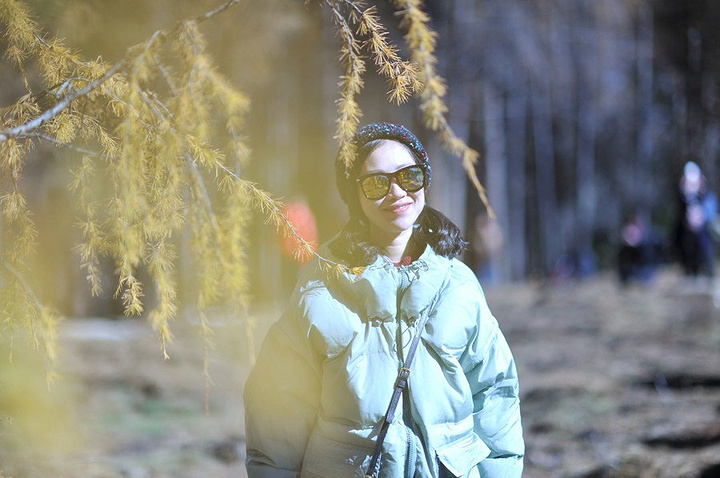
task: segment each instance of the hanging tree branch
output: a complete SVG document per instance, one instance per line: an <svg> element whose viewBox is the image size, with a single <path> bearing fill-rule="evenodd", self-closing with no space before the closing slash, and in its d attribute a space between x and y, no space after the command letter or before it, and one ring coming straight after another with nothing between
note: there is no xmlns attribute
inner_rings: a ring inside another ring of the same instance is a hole
<svg viewBox="0 0 720 478"><path fill-rule="evenodd" d="M463 168L487 210L490 217L494 217L494 212L487 197L486 191L479 179L475 168L479 154L458 137L447 121L448 106L443 102L448 89L444 80L436 71L437 59L434 54L435 50L437 34L429 28L429 16L420 8L421 0L395 0L401 16L401 25L407 29L405 39L412 53L413 60L419 65L421 78L425 86L421 93L421 108L423 112L425 125L431 130L440 132L443 143L453 154L459 155L462 159Z"/></svg>
<svg viewBox="0 0 720 478"><path fill-rule="evenodd" d="M24 4L16 0L0 0L0 24L6 27L5 39L9 46L6 54L22 74L28 94L0 116L4 129L0 130L0 168L11 173L0 177L0 187L11 191L0 195L0 213L5 227L0 227L4 247L2 264L19 278L16 282L25 293L11 297L22 310L41 309L42 304L21 272L29 268L23 263L36 235L19 184L25 154L34 140L39 139L83 153L84 159L74 172L73 191L79 193L83 244L77 246L94 295L100 291L98 255L111 255L119 268L116 295L122 298L127 314L142 313L142 286L134 271L142 263L147 264L158 291L159 303L150 313L150 319L161 338L163 353L167 357L166 344L171 338L167 323L175 314L176 285L172 277L174 249L169 242L174 232L182 226L188 205L182 199L185 186L183 169L202 182L195 159L184 162L190 149L200 154L198 164L205 168L213 168L216 153L190 136L198 129L204 105L218 103L228 119L236 151L245 151L233 126L240 122L232 118L246 111L247 101L218 76L204 52L203 40L197 29L197 25L237 5L240 0L231 0L190 20L180 22L169 31L158 30L145 42L128 49L124 58L111 66L97 62L82 62L56 40L43 38ZM241 254L228 257L223 248L208 244L199 251L201 264L211 263L229 279L227 287L235 289L234 298L247 286L243 285ZM164 55L181 55L179 60L170 60L180 88L176 94L164 100L144 87L158 71L165 76L171 70L163 67L160 52L168 43L173 48ZM36 61L45 81L55 86L45 87L52 104L40 112L25 75L24 62ZM211 209L208 216L216 232L211 242L221 242L230 228L246 228L245 222L234 226L230 220L220 227L206 191L193 198ZM108 192L91 180L95 165L100 166L115 186ZM212 282L201 289L203 305L210 305L217 295L210 290L218 284ZM101 211L109 211L107 220L97 218L97 200L109 202ZM171 126L172 110L184 121L179 129ZM82 142L92 141L101 146L100 152ZM51 352L54 346L51 339L45 346ZM112 135L105 130L108 126L116 128ZM223 257L207 258L222 251Z"/></svg>
<svg viewBox="0 0 720 478"><path fill-rule="evenodd" d="M336 124L337 131L336 138L340 143L339 157L347 165L351 164L354 154L350 142L359 125L359 121L362 114L356 98L360 93L364 85L363 76L365 72L365 63L360 54L360 45L348 21L342 13L338 4L332 0L326 0L327 5L333 14L333 18L340 33L342 41L340 49L340 60L344 65L345 71L339 82L340 90L340 97L337 101L339 115Z"/></svg>

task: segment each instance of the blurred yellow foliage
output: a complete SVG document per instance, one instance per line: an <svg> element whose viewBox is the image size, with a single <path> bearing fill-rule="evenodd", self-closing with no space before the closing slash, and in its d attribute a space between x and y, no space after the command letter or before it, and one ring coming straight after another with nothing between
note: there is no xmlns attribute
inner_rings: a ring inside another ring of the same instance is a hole
<svg viewBox="0 0 720 478"><path fill-rule="evenodd" d="M17 462L10 464L16 468L31 467L33 463L66 457L80 449L81 439L75 432L72 397L67 393L68 387L52 387L53 378L45 375L46 365L32 344L32 340L24 329L18 329L13 335L5 334L0 339L0 425L0 447ZM52 381L48 387L48 380Z"/></svg>

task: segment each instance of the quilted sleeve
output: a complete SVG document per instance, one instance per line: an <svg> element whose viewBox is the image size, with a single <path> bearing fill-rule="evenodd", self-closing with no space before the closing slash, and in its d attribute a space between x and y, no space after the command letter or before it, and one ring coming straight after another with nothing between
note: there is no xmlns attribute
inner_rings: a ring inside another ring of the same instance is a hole
<svg viewBox="0 0 720 478"><path fill-rule="evenodd" d="M477 333L470 347L471 365L466 373L473 395L475 432L491 450L489 456L478 465L482 477L521 477L523 468L524 446L521 422L518 378L515 362L507 342L490 311L481 292L482 299L479 305Z"/></svg>

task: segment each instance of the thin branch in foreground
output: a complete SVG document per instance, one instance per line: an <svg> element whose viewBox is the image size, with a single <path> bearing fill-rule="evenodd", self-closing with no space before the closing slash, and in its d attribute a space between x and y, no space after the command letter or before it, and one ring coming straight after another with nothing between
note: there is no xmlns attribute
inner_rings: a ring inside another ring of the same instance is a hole
<svg viewBox="0 0 720 478"><path fill-rule="evenodd" d="M122 60L110 68L103 76L93 81L82 88L74 91L65 97L52 107L42 113L34 119L26 123L4 131L0 131L0 142L6 141L12 138L28 136L48 121L56 116L68 107L75 100L90 93L101 85L110 78L120 71L125 66L126 60Z"/></svg>
<svg viewBox="0 0 720 478"><path fill-rule="evenodd" d="M241 0L228 0L226 3L221 5L216 8L205 13L197 16L194 20L198 23L209 19L220 13L221 13L237 4Z"/></svg>
<svg viewBox="0 0 720 478"><path fill-rule="evenodd" d="M33 132L41 127L68 107L71 103L77 99L87 95L99 87L117 73L118 73L126 67L131 54L137 47L128 48L125 58L116 63L107 70L102 76L91 82L81 89L73 91L62 99L52 107L46 110L37 117L26 123L7 130L0 131L0 143L4 142L12 138L29 136ZM237 4L241 0L229 0L216 8L196 17L194 21L201 22L209 19L227 10ZM158 38L165 38L179 34L181 30L182 21L178 26L174 27L169 33L159 30L154 33L148 43L154 42ZM38 38L43 44L48 45L45 40Z"/></svg>
<svg viewBox="0 0 720 478"><path fill-rule="evenodd" d="M53 137L49 135L42 133L32 133L27 135L27 137L40 139L51 143L59 147L64 147L83 154L94 157L102 157L101 153L97 151L91 150L74 145L70 143L64 143Z"/></svg>
<svg viewBox="0 0 720 478"><path fill-rule="evenodd" d="M228 175L248 190L254 198L260 200L259 208L267 208L273 216L279 218L280 222L275 224L276 228L285 235L294 239L312 255L316 257L321 262L332 266L346 268L344 265L323 256L313 249L309 243L303 238L299 234L290 220L281 210L281 204L259 189L252 183L239 177L234 171L230 170L227 166L220 164L219 167Z"/></svg>
<svg viewBox="0 0 720 478"><path fill-rule="evenodd" d="M12 274L12 275L26 292L35 305L38 310L43 310L46 309L32 288L25 279L22 274L9 263L4 260L0 264L9 272Z"/></svg>

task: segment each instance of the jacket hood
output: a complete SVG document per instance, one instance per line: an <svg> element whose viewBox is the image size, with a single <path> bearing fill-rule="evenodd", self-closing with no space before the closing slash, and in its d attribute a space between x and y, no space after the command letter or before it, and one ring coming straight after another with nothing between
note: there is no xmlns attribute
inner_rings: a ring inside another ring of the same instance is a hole
<svg viewBox="0 0 720 478"><path fill-rule="evenodd" d="M326 271L326 285L331 293L365 319L386 321L395 319L399 304L407 315L406 320L413 320L430 305L443 283L449 271L451 260L438 254L428 245L420 257L408 266L395 266L389 258L380 254L372 264L359 270L344 271L338 274ZM334 258L327 243L320 247L320 254L325 257Z"/></svg>

